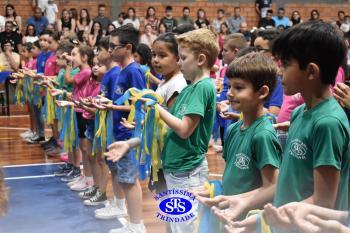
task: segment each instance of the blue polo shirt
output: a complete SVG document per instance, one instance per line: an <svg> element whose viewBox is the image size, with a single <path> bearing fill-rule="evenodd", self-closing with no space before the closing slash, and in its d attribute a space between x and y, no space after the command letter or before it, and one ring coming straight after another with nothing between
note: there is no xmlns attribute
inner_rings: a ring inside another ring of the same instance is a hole
<svg viewBox="0 0 350 233"><path fill-rule="evenodd" d="M52 52L50 51L44 52L46 51L42 51L41 54L40 52L37 58L37 73L41 73L43 74L45 69L45 65L48 58L51 56Z"/></svg>
<svg viewBox="0 0 350 233"><path fill-rule="evenodd" d="M283 102L283 89L280 78L278 76L277 81L277 83L275 89L270 98L266 101L265 100L264 107L267 108L268 108L272 106L281 107Z"/></svg>
<svg viewBox="0 0 350 233"><path fill-rule="evenodd" d="M104 74L101 84L100 90L100 94L109 99L112 100L113 96L114 86L115 79L119 76L121 68L119 66L115 66Z"/></svg>
<svg viewBox="0 0 350 233"><path fill-rule="evenodd" d="M47 18L44 16L41 17L40 20L38 20L33 16L31 16L27 21L27 25L30 24L34 25L36 31L36 35L39 36L46 28L49 23Z"/></svg>
<svg viewBox="0 0 350 233"><path fill-rule="evenodd" d="M139 63L133 62L124 68L120 70L119 76L115 79L114 85L113 100L114 104L121 96L123 96L126 91L131 88L136 88L141 90L146 88L146 80L144 75L141 69ZM133 131L126 128L120 124L121 118L127 118L129 113L122 111L113 111L113 131L114 137L116 141L125 140L131 138L133 135Z"/></svg>

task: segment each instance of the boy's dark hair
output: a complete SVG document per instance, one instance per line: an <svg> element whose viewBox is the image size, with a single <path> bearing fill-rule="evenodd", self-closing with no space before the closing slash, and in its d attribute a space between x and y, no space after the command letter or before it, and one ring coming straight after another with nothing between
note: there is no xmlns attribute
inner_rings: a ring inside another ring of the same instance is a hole
<svg viewBox="0 0 350 233"><path fill-rule="evenodd" d="M218 8L217 13L222 12L224 15L225 13L226 12L222 9L219 9Z"/></svg>
<svg viewBox="0 0 350 233"><path fill-rule="evenodd" d="M33 43L29 42L27 42L23 44L23 47L28 51L30 51L33 46Z"/></svg>
<svg viewBox="0 0 350 233"><path fill-rule="evenodd" d="M130 44L132 45L132 53L135 53L137 45L139 44L139 40L140 34L139 30L138 30L131 25L127 24L128 25L124 25L111 32L111 37L116 37L116 35L119 39L120 44L125 44L123 45Z"/></svg>
<svg viewBox="0 0 350 233"><path fill-rule="evenodd" d="M53 38L57 43L60 39L61 34L57 31L50 31L49 36Z"/></svg>
<svg viewBox="0 0 350 233"><path fill-rule="evenodd" d="M37 40L33 43L32 47L34 47L34 46L40 49L40 44L39 40Z"/></svg>
<svg viewBox="0 0 350 233"><path fill-rule="evenodd" d="M99 42L97 48L98 46L98 49L102 48L108 51L109 47L109 38L110 40L109 36L104 36L106 37L102 37Z"/></svg>
<svg viewBox="0 0 350 233"><path fill-rule="evenodd" d="M60 42L59 46L57 50L57 52L68 53L69 55L75 46L74 45L74 44L66 40L62 40L64 41Z"/></svg>
<svg viewBox="0 0 350 233"><path fill-rule="evenodd" d="M104 4L99 4L98 7L99 8L104 7L102 8L106 8L106 5Z"/></svg>
<svg viewBox="0 0 350 233"><path fill-rule="evenodd" d="M187 6L185 6L182 11L183 12L186 10L190 11L190 8Z"/></svg>
<svg viewBox="0 0 350 233"><path fill-rule="evenodd" d="M264 40L268 40L269 41L268 45L269 43L269 48L271 48L274 41L279 35L280 33L278 30L274 29L267 29L265 30L259 30L258 33L258 37L262 37Z"/></svg>
<svg viewBox="0 0 350 233"><path fill-rule="evenodd" d="M283 61L282 62L288 63L291 59L295 59L299 64L300 69L304 70L309 63L315 63L319 67L321 75L321 82L326 85L330 84L334 85L337 72L345 58L346 52L346 47L342 36L331 24L320 21L309 21L297 25L281 33L281 34L275 41L272 47L272 54Z"/></svg>
<svg viewBox="0 0 350 233"><path fill-rule="evenodd" d="M125 12L121 12L118 14L118 18L121 17L124 19L126 19L127 16Z"/></svg>
<svg viewBox="0 0 350 233"><path fill-rule="evenodd" d="M165 11L167 12L168 11L172 11L173 10L172 6L168 5L167 7L166 5Z"/></svg>
<svg viewBox="0 0 350 233"><path fill-rule="evenodd" d="M79 49L79 53L81 56L85 56L85 54L88 58L88 61L87 62L91 68L93 65L93 61L94 53L91 47L87 45L80 45L78 49Z"/></svg>
<svg viewBox="0 0 350 233"><path fill-rule="evenodd" d="M152 69L152 54L151 50L149 46L143 43L141 43L137 46L136 50L136 54L137 52L140 56L142 61L141 62L140 61L141 65L146 65Z"/></svg>
<svg viewBox="0 0 350 233"><path fill-rule="evenodd" d="M195 28L193 24L187 23L183 23L185 24L181 24L174 29L176 30L173 30L174 33L178 35L194 30L195 30Z"/></svg>
<svg viewBox="0 0 350 233"><path fill-rule="evenodd" d="M278 8L278 11L284 11L286 10L282 7Z"/></svg>
<svg viewBox="0 0 350 233"><path fill-rule="evenodd" d="M50 35L51 33L51 31L46 29L40 33L40 36L45 35Z"/></svg>
<svg viewBox="0 0 350 233"><path fill-rule="evenodd" d="M252 52L240 57L235 59L228 67L226 72L226 76L230 79L237 78L249 81L253 85L254 91L258 91L262 87L265 85L269 87L269 93L266 99L270 97L274 90L277 82L277 67L271 56L262 53L256 52Z"/></svg>
<svg viewBox="0 0 350 233"><path fill-rule="evenodd" d="M271 9L270 9L266 11L268 12L266 13L270 13L273 14L273 10Z"/></svg>
<svg viewBox="0 0 350 233"><path fill-rule="evenodd" d="M166 43L167 47L171 52L177 56L178 56L178 46L175 35L174 33L168 32L169 33L164 33L158 36L156 40L153 43L153 44L157 42L162 42Z"/></svg>
<svg viewBox="0 0 350 233"><path fill-rule="evenodd" d="M341 11L338 11L337 15L339 16L340 14L344 14L345 16L345 12L343 10L339 10Z"/></svg>

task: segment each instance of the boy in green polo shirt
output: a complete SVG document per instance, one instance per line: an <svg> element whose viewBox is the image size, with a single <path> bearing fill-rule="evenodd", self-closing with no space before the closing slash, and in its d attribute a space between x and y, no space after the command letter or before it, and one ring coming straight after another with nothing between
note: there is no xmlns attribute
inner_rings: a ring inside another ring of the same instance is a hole
<svg viewBox="0 0 350 233"><path fill-rule="evenodd" d="M226 164L222 180L223 190L224 196L218 196L212 199L204 197L207 193L203 192L196 193L198 200L204 204L216 206L224 200L233 203L232 211L230 217L236 220L241 219L250 210L254 208L262 208L267 202L272 201L281 158L281 148L277 140L276 132L264 111L264 102L273 92L276 85L276 78L277 68L271 57L260 53L250 53L242 57L235 59L229 66L226 73L229 80L230 88L228 94L228 99L233 108L242 112L244 116L243 120L239 121L228 128L223 154Z"/></svg>
<svg viewBox="0 0 350 233"><path fill-rule="evenodd" d="M266 219L277 232L295 232L294 226L285 214L286 204L292 202L302 202L339 210L348 210L349 155L349 126L347 118L342 108L332 96L329 85L334 85L337 72L345 58L346 48L342 37L331 24L318 21L303 23L284 32L278 37L273 46L273 54L282 61L283 81L285 95L293 95L300 92L306 103L300 106L292 113L289 131L275 194L274 203L275 207L267 205L264 212ZM253 216L242 222L233 224L235 228L248 229L255 225Z"/></svg>

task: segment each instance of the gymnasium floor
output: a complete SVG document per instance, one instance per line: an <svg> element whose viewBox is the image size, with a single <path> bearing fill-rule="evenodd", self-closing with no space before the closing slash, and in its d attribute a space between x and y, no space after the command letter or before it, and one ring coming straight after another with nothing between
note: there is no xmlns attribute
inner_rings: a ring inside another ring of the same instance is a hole
<svg viewBox="0 0 350 233"><path fill-rule="evenodd" d="M92 207L84 206L77 193L69 190L65 183L63 183L57 178L52 175L57 168L59 161L58 157L50 157L46 156L38 145L30 145L23 141L18 135L28 127L29 119L24 110L16 108L15 115L10 117L0 116L0 166L3 166L5 174L6 185L10 190L10 199L7 213L4 217L0 218L0 233L42 233L46 232L55 233L107 233L110 229L120 227L126 222L125 218L109 220L99 220L95 219L93 210L100 207ZM143 198L143 217L148 233L154 233L165 232L165 224L156 218L157 204L153 199L153 194L147 189L147 181L142 182ZM211 179L220 179L224 166L221 155L209 150L207 158L208 159ZM112 197L111 184L109 181L107 192L107 196ZM47 131L48 136L51 133Z"/></svg>

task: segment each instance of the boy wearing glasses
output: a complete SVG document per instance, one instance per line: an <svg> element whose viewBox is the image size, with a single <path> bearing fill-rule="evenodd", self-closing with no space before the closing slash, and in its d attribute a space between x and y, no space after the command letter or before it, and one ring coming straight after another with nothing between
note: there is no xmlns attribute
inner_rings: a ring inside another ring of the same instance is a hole
<svg viewBox="0 0 350 233"><path fill-rule="evenodd" d="M132 26L128 25L124 25L112 32L110 36L109 51L112 59L120 65L121 69L119 75L115 79L113 97L113 101L115 101L121 97L128 89L133 88L142 89L146 88L145 76L141 70L139 64L134 61L133 55L139 42L139 31ZM124 227L111 230L110 233L139 232L146 232L146 230L142 220L142 192L138 177L138 167L133 164L131 154L128 154L117 162L107 161L110 170L112 175L112 182L121 187L125 194L130 221ZM124 141L130 139L133 135L133 131L124 127L121 123L122 118L127 118L131 108L129 106L107 105L102 104L101 107L104 109L113 110L113 130L115 141ZM121 196L116 191L115 193L119 201L123 201ZM126 213L124 210L124 216Z"/></svg>

